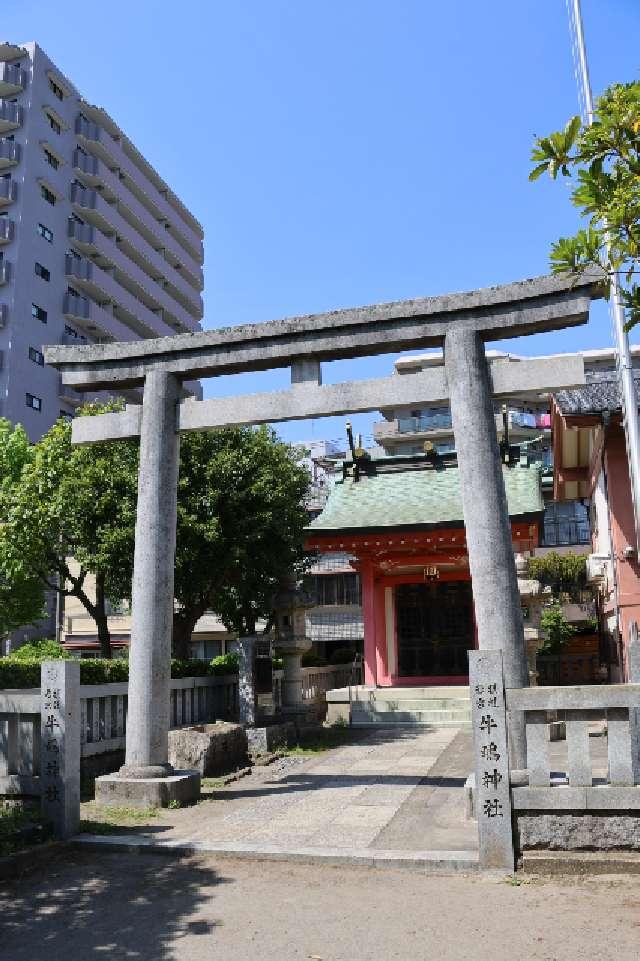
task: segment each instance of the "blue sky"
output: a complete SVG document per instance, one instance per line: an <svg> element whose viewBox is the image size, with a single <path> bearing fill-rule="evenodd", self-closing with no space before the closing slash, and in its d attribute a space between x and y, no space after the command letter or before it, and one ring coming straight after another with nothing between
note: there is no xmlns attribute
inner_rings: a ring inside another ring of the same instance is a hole
<svg viewBox="0 0 640 961"><path fill-rule="evenodd" d="M205 326L211 327L501 283L546 272L549 242L577 226L566 185L527 181L532 137L558 128L578 109L564 0L452 0L445 4L415 0L244 0L236 3L213 0L121 0L85 5L79 17L46 0L2 0L3 38L38 41L89 100L104 105L200 219L205 229ZM640 7L636 0L582 0L593 87L596 94L613 80L637 80ZM596 304L587 327L496 345L531 354L609 345L610 334L607 310ZM383 375L391 371L392 357L330 364L324 381ZM293 439L342 436L344 418L288 426L283 433ZM284 371L240 378L242 392L287 384ZM227 393L238 388L225 378L205 383L205 394ZM370 434L372 416L353 417L356 428Z"/></svg>

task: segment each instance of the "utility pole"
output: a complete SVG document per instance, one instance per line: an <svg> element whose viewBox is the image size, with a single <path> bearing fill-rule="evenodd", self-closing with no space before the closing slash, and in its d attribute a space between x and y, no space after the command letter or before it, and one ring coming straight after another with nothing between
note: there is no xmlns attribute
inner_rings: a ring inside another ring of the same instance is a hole
<svg viewBox="0 0 640 961"><path fill-rule="evenodd" d="M625 434L634 514L636 541L634 547L640 551L640 428L632 362L628 336L624 328L625 316L620 293L619 273L615 271L611 275L611 289L610 306L617 359L617 368ZM592 125L594 118L593 99L589 75L580 0L567 0L570 28L574 46L573 50L579 99L582 99L583 119L588 125Z"/></svg>

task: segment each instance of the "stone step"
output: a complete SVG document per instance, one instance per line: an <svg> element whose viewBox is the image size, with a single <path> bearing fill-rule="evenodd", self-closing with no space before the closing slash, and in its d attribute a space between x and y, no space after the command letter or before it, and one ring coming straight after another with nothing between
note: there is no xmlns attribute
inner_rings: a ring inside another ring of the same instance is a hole
<svg viewBox="0 0 640 961"><path fill-rule="evenodd" d="M372 697L380 697L398 700L429 699L469 699L469 689L467 685L449 685L445 686L427 686L385 687L375 688L360 686L351 688L352 699L363 701L368 700Z"/></svg>
<svg viewBox="0 0 640 961"><path fill-rule="evenodd" d="M461 726L470 724L470 711L460 710L414 710L410 711L400 710L391 711L377 710L367 711L359 709L352 704L351 721L352 726L373 726L384 725L388 726L403 725Z"/></svg>
<svg viewBox="0 0 640 961"><path fill-rule="evenodd" d="M352 704L353 708L365 710L385 711L456 710L470 711L470 700L466 698L453 699L447 698L427 699L429 698L397 699L384 696L376 698L368 702L358 701Z"/></svg>

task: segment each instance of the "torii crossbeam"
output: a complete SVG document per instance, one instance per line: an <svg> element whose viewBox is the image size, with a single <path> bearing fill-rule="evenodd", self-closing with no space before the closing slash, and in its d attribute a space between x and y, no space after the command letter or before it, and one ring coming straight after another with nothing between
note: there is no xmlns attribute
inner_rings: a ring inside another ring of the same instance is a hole
<svg viewBox="0 0 640 961"><path fill-rule="evenodd" d="M163 777L168 771L169 685L179 439L180 431L289 420L449 399L462 486L462 499L479 646L503 651L506 687L523 687L528 683L521 612L506 500L491 397L584 384L584 366L578 355L507 364L485 362L484 342L583 324L588 320L590 300L603 295L599 277L540 277L480 290L344 310L145 341L76 347L46 347L46 362L61 370L63 383L85 392L144 386L143 403L119 413L77 419L72 426L74 444L141 436L132 608L129 703L126 762L121 774L123 778ZM321 387L321 361L373 355L429 346L444 346L445 366L425 372ZM287 391L200 401L180 400L184 380L290 366L293 386ZM512 727L513 767L524 767L525 751L521 728Z"/></svg>

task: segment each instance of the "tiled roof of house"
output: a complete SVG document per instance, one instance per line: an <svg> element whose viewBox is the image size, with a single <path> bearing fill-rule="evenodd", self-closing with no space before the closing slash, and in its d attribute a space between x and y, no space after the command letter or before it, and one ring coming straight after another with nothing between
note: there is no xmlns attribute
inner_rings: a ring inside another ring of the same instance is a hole
<svg viewBox="0 0 640 961"><path fill-rule="evenodd" d="M599 374L592 372L586 385L578 388L559 391L553 395L561 414L574 416L606 413L613 413L621 409L621 402L619 386L615 372L606 371ZM640 371L634 371L634 378L636 397L640 405Z"/></svg>
<svg viewBox="0 0 640 961"><path fill-rule="evenodd" d="M333 483L324 511L306 527L309 534L337 531L353 532L398 529L423 529L441 526L463 526L459 471L457 466L432 466L416 464L415 459L407 458L406 469L402 469L399 459L390 457L374 460L356 484L350 475ZM540 469L536 465L516 465L503 468L509 511L511 518L520 518L541 513L543 509ZM393 465L393 469L385 469L386 465Z"/></svg>

